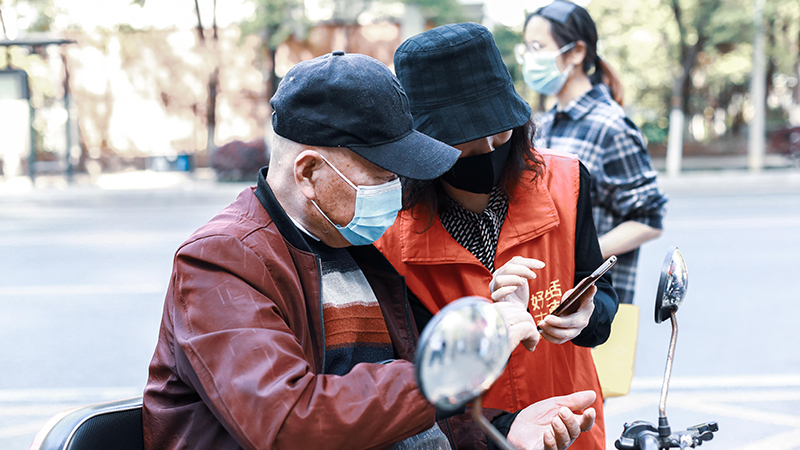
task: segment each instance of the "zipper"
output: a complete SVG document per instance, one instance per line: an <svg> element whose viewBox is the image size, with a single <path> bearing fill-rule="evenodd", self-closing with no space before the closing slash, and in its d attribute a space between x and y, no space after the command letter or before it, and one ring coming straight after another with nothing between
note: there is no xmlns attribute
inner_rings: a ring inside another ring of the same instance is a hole
<svg viewBox="0 0 800 450"><path fill-rule="evenodd" d="M320 373L325 374L326 350L325 352L326 346L325 329L322 290L322 280L321 261L320 257L315 254L315 261L318 274L318 303L322 341L322 346L321 350L322 354L322 366L320 369Z"/></svg>
<svg viewBox="0 0 800 450"><path fill-rule="evenodd" d="M403 285L403 291L404 307L406 315L408 332L411 339L412 344L414 353L416 354L416 347L417 341L414 335L413 330L411 326L411 321L412 319L410 311L410 307L408 299L408 291L407 286L405 282L405 278L402 276L399 277Z"/></svg>

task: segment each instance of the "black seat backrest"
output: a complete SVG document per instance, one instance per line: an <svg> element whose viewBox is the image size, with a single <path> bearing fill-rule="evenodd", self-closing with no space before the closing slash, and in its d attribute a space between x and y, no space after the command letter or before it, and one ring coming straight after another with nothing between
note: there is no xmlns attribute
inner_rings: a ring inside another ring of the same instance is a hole
<svg viewBox="0 0 800 450"><path fill-rule="evenodd" d="M62 413L52 418L37 435L30 450L143 450L142 409L142 397L86 406Z"/></svg>
<svg viewBox="0 0 800 450"><path fill-rule="evenodd" d="M91 417L78 427L65 450L143 450L142 411L141 407L135 409L107 412Z"/></svg>

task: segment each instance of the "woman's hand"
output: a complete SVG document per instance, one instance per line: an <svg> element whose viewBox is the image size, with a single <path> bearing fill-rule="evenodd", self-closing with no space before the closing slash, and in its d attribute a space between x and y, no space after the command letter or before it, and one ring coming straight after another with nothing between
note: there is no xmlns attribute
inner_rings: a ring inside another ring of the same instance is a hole
<svg viewBox="0 0 800 450"><path fill-rule="evenodd" d="M565 396L549 398L533 404L521 411L512 424L507 437L510 443L517 449L534 450L563 450L570 446L581 433L588 431L592 428L596 415L594 408L588 407L596 400L596 393L592 391L582 391ZM571 411L585 409L582 414L575 414Z"/></svg>
<svg viewBox="0 0 800 450"><path fill-rule="evenodd" d="M588 324L595 307L593 299L598 287L593 285L588 289L581 296L577 301L580 305L577 311L572 314L560 317L551 315L547 316L539 322L538 326L541 330L541 336L548 341L555 344L562 344L578 336L581 332ZM562 298L566 298L574 289L570 289L564 294Z"/></svg>
<svg viewBox="0 0 800 450"><path fill-rule="evenodd" d="M528 351L533 351L539 342L540 336L536 328L533 318L525 308L513 302L501 302L491 304L500 314L503 318L507 326L512 352L521 342Z"/></svg>
<svg viewBox="0 0 800 450"><path fill-rule="evenodd" d="M536 278L537 276L534 270L545 268L545 263L535 259L516 256L500 268L495 271L492 279L489 285L492 300L496 302L504 301L516 303L527 309L530 298L530 292L528 281Z"/></svg>

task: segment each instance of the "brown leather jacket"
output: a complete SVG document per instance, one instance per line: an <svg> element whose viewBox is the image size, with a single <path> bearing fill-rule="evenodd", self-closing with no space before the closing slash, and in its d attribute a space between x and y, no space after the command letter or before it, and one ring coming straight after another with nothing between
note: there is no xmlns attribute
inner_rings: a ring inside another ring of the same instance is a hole
<svg viewBox="0 0 800 450"><path fill-rule="evenodd" d="M368 280L380 304L393 344L397 360L388 364L359 364L345 376L323 375L324 333L320 303L320 276L318 260L272 194L265 180L266 168L261 171L257 187L244 190L234 202L191 236L177 251L166 299L160 332L144 394L143 420L146 449L223 449L336 448L359 449L384 448L433 426L435 411L417 388L412 361L417 330L407 301L404 281L373 246L350 247L350 251ZM462 441L470 447L485 448L485 436L472 425L456 418L440 423L457 448Z"/></svg>

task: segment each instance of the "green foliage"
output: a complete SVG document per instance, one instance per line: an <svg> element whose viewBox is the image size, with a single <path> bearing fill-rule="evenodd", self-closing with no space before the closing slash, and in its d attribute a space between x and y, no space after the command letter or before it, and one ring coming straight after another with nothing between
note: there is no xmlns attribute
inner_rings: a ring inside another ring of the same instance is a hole
<svg viewBox="0 0 800 450"><path fill-rule="evenodd" d="M255 13L252 18L241 25L243 34L255 34L262 35L265 45L273 51L291 35L303 32L311 25L302 13L303 4L302 0L251 0L255 7Z"/></svg>
<svg viewBox="0 0 800 450"><path fill-rule="evenodd" d="M625 90L626 106L635 122L639 124L652 143L664 141L673 85L682 72L681 62L687 51L701 39L702 45L690 74L690 94L687 108L690 115L703 114L710 123L717 109L729 110L726 120L727 130L737 129L735 122L741 122L742 100L748 91L752 60L754 29L753 20L754 8L751 0L642 0L621 2L617 0L593 0L587 8L598 26L600 55L616 69L620 76ZM768 50L776 76L796 77L800 53L800 3L795 0L774 0L766 2L765 16ZM680 22L676 16L676 5L680 16Z"/></svg>
<svg viewBox="0 0 800 450"><path fill-rule="evenodd" d="M437 26L449 23L454 23L463 22L465 18L464 10L462 4L457 0L400 0L404 3L409 4L415 4L419 6L427 20ZM392 0L383 0L387 2Z"/></svg>
<svg viewBox="0 0 800 450"><path fill-rule="evenodd" d="M250 0L255 7L255 13L252 18L241 25L243 34L255 34L262 35L269 48L273 51L291 35L301 38L313 24L307 19L304 13L304 2L300 0ZM463 21L465 17L463 7L458 0L399 0L407 4L415 4L419 6L425 18L436 25ZM359 10L365 10L371 2L381 3L391 3L395 0L340 0L335 4L334 13L334 20L344 21L351 20L356 16Z"/></svg>
<svg viewBox="0 0 800 450"><path fill-rule="evenodd" d="M500 50L504 61L513 79L518 80L522 79L521 67L516 61L513 50L516 44L522 41L522 34L511 28L499 24L494 27L492 32L495 42Z"/></svg>
<svg viewBox="0 0 800 450"><path fill-rule="evenodd" d="M507 67L514 83L515 88L520 95L525 100L535 109L540 101L540 96L528 88L524 82L521 65L517 62L514 53L514 46L523 40L522 32L510 27L507 27L501 24L496 24L492 30L493 37L501 53L503 60Z"/></svg>

